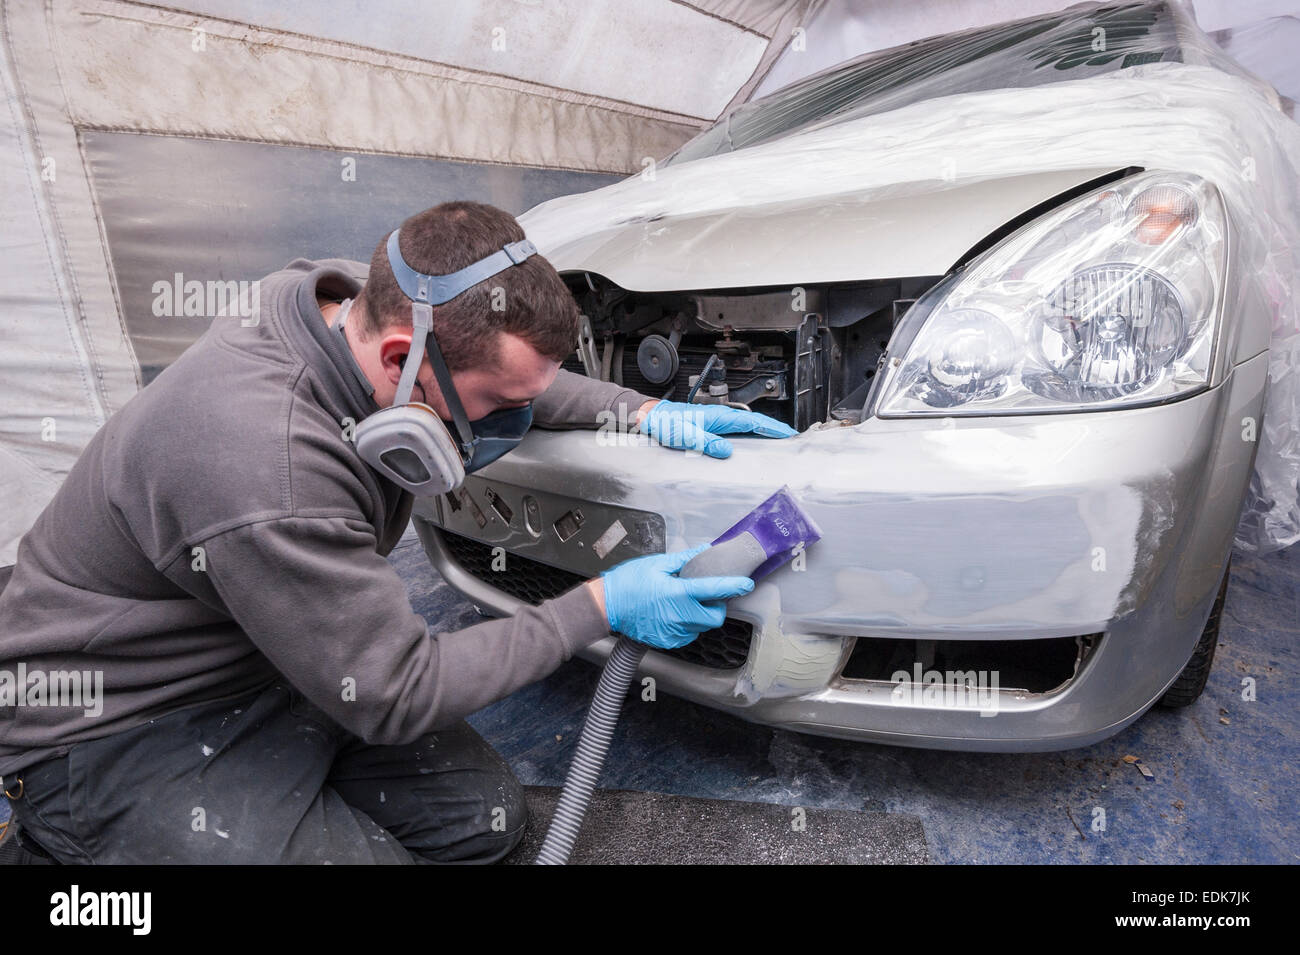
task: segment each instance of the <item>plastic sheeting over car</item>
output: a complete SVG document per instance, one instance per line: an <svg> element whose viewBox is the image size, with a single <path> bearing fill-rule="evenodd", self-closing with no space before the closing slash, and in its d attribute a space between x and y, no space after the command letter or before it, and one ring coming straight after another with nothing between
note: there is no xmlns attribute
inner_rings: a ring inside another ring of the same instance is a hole
<svg viewBox="0 0 1300 955"><path fill-rule="evenodd" d="M752 217L767 208L778 214L781 203L917 196L980 181L1082 167L1140 167L1196 174L1219 186L1235 228L1238 275L1250 276L1267 300L1272 322L1267 402L1254 475L1235 542L1242 550L1266 552L1300 541L1300 384L1296 371L1300 356L1300 128L1281 111L1276 91L1234 63L1200 31L1188 10L1176 4L1081 4L1061 13L943 37L862 57L860 70L835 67L737 109L647 173L582 195L549 200L520 219L531 238L558 268L581 267L579 249L591 249L601 235L641 228L647 242L671 220L697 216ZM1232 323L1244 282L1224 299L1224 322ZM879 278L868 260L860 278Z"/></svg>

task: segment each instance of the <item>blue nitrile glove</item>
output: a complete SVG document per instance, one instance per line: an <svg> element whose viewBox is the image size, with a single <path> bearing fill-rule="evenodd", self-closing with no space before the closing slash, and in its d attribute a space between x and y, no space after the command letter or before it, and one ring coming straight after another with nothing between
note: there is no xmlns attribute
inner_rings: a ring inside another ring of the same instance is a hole
<svg viewBox="0 0 1300 955"><path fill-rule="evenodd" d="M754 433L765 437L782 438L797 435L797 431L774 418L758 413L716 404L691 404L659 400L649 411L640 424L640 429L668 448L699 451L716 458L728 458L733 450L732 443L716 435L740 433Z"/></svg>
<svg viewBox="0 0 1300 955"><path fill-rule="evenodd" d="M725 618L724 600L749 593L755 584L748 576L725 576L680 578L675 575L687 562L710 546L706 544L689 550L628 560L602 573L606 613L610 629L653 647L670 650L689 644L701 632L721 626Z"/></svg>

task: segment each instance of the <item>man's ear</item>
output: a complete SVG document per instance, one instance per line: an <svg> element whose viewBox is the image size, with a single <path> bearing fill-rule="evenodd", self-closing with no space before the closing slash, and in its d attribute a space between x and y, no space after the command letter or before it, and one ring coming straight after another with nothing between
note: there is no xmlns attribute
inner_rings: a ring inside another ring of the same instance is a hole
<svg viewBox="0 0 1300 955"><path fill-rule="evenodd" d="M393 332L384 335L379 344L378 352L383 374L394 386L400 381L405 359L410 350L411 332Z"/></svg>

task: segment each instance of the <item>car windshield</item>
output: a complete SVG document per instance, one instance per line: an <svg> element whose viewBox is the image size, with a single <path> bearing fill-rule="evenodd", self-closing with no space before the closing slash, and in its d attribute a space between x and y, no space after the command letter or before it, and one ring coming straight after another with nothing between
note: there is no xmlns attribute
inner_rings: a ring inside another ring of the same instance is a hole
<svg viewBox="0 0 1300 955"><path fill-rule="evenodd" d="M717 123L683 145L659 165L684 162L765 143L778 138L898 108L936 97L995 89L1032 87L1062 80L1084 78L1143 63L1182 60L1173 13L1165 3L1127 3L1093 7L1010 22L922 40L855 58L732 110Z"/></svg>

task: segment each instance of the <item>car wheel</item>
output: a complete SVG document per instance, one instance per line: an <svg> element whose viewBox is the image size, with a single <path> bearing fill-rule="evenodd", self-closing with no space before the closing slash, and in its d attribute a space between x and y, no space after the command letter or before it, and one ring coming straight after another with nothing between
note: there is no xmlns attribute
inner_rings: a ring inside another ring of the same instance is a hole
<svg viewBox="0 0 1300 955"><path fill-rule="evenodd" d="M1217 646L1221 620L1231 567L1230 557L1215 601L1203 632L1188 662L1176 680L1158 701L1158 705L1167 708L1179 708L1193 703L1201 694L1207 682Z"/></svg>

